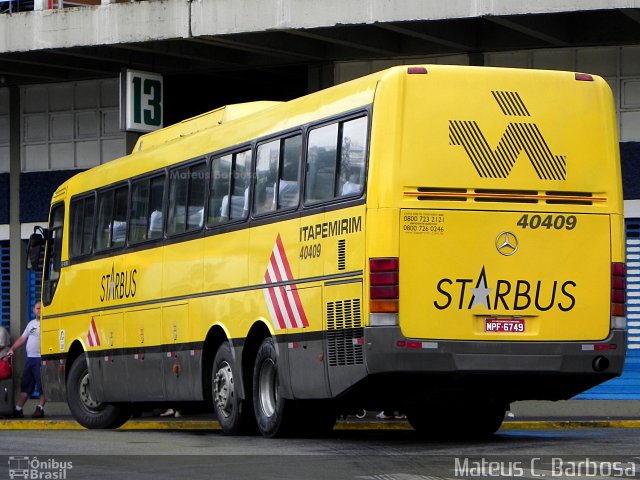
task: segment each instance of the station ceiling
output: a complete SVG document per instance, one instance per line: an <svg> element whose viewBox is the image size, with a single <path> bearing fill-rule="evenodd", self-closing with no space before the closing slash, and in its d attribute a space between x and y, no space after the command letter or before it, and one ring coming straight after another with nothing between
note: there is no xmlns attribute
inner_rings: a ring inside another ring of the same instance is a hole
<svg viewBox="0 0 640 480"><path fill-rule="evenodd" d="M133 43L71 48L59 48L0 54L0 86L21 85L115 77L123 67L158 72L168 76L188 74L230 78L268 72L271 81L276 82L293 74L292 66L302 66L339 61L351 61L452 54L477 54L489 52L545 48L640 44L640 9L611 9L604 10L506 16L485 16L473 18L346 25L309 29L277 29L254 33L246 33Z"/></svg>

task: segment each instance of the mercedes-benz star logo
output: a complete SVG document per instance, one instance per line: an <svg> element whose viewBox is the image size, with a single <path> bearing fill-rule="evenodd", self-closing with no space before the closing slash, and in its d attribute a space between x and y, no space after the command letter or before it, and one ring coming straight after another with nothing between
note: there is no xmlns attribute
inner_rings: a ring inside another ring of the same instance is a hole
<svg viewBox="0 0 640 480"><path fill-rule="evenodd" d="M517 251L518 247L518 239L512 232L504 231L499 234L496 239L496 247L499 253L505 256L511 256Z"/></svg>

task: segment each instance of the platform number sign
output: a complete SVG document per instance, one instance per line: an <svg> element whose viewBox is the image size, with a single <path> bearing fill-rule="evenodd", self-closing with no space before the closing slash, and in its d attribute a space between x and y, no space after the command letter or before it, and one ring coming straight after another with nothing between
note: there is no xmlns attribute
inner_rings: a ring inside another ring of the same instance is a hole
<svg viewBox="0 0 640 480"><path fill-rule="evenodd" d="M121 129L128 131L149 132L163 127L163 79L161 75L154 73L130 70L124 70L121 75Z"/></svg>

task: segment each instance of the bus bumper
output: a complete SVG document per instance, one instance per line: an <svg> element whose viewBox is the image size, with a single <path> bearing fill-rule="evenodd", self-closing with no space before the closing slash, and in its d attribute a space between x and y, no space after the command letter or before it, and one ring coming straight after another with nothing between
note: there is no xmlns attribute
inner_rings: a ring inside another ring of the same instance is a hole
<svg viewBox="0 0 640 480"><path fill-rule="evenodd" d="M626 332L622 330L612 330L608 338L601 341L552 342L500 341L490 342L410 339L403 336L399 327L367 327L364 332L365 360L368 374L386 376L425 377L433 384L451 384L457 381L477 387L482 385L504 391L506 395L514 399L553 399L568 398L589 388L621 374L623 369L626 349Z"/></svg>

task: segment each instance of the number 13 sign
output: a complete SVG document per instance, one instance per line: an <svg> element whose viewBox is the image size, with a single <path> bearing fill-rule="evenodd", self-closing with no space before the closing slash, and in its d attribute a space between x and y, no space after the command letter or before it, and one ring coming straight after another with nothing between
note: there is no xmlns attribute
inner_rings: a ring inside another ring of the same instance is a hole
<svg viewBox="0 0 640 480"><path fill-rule="evenodd" d="M121 108L121 129L128 131L149 132L163 127L163 79L160 74L130 70L123 70L120 83Z"/></svg>

